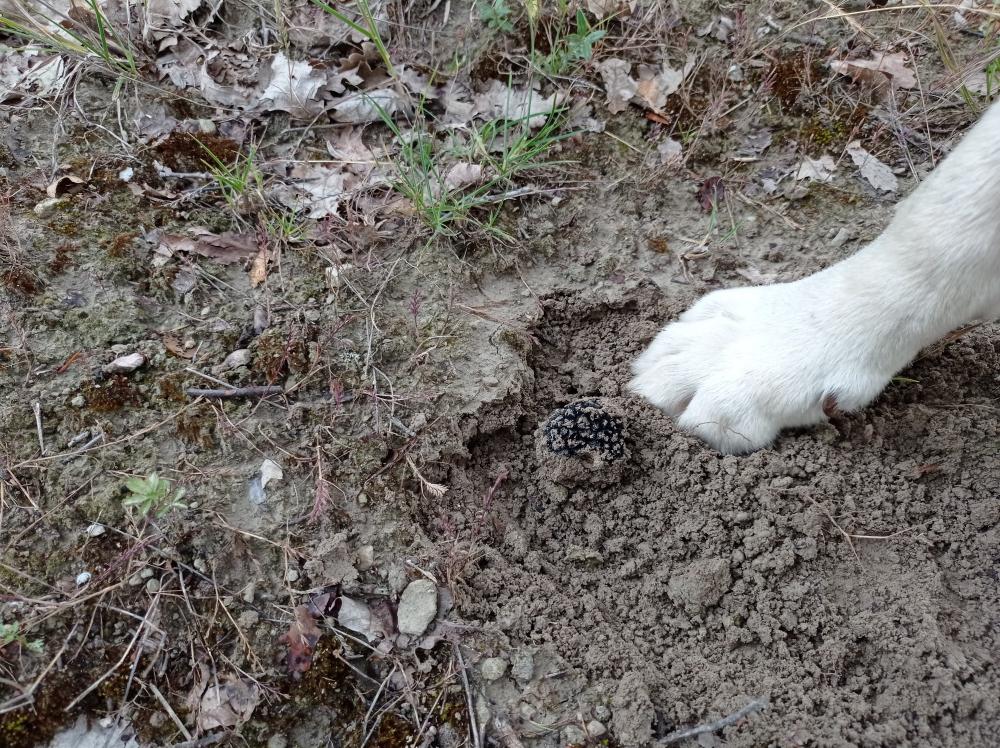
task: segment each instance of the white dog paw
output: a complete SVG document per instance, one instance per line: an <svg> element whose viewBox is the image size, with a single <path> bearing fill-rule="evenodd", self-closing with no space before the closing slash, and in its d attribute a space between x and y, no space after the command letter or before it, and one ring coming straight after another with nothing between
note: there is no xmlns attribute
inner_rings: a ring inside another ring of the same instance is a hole
<svg viewBox="0 0 1000 748"><path fill-rule="evenodd" d="M892 361L879 361L877 331L865 321L879 309L850 309L837 302L828 280L817 276L793 283L712 292L660 332L634 364L630 388L678 420L678 425L725 453L746 453L769 445L783 428L809 425L825 420L833 408L851 410L862 407L876 397L894 373ZM859 303L848 295L843 303Z"/></svg>

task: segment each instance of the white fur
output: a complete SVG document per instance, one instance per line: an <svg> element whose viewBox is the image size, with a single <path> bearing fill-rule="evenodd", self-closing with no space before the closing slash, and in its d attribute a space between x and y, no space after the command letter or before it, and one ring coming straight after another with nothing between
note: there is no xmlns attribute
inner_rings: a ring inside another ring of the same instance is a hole
<svg viewBox="0 0 1000 748"><path fill-rule="evenodd" d="M952 152L898 208L889 226L875 241L849 258L811 276L789 283L723 290L708 294L659 333L634 364L630 388L676 418L679 425L725 453L749 452L770 444L782 428L814 424L825 420L824 402L850 412L870 403L919 350L966 322L1000 317L1000 102L993 105Z"/></svg>

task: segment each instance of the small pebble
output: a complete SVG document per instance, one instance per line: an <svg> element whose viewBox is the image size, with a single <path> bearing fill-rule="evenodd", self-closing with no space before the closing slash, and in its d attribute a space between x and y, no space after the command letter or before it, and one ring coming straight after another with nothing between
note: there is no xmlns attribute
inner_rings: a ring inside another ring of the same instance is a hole
<svg viewBox="0 0 1000 748"><path fill-rule="evenodd" d="M76 580L76 586L83 586L90 582L92 575L90 572L84 571L77 575Z"/></svg>
<svg viewBox="0 0 1000 748"><path fill-rule="evenodd" d="M612 715L611 709L601 703L594 708L594 715L605 723L611 719Z"/></svg>
<svg viewBox="0 0 1000 748"><path fill-rule="evenodd" d="M298 570L294 568L289 568L285 575L285 581L290 583L294 583L298 580L300 575Z"/></svg>
<svg viewBox="0 0 1000 748"><path fill-rule="evenodd" d="M484 659L480 666L480 669L483 679L488 682L492 682L497 680L505 674L508 664L503 658L495 657Z"/></svg>
<svg viewBox="0 0 1000 748"><path fill-rule="evenodd" d="M194 560L193 565L196 570L202 573L208 573L208 566L205 559L199 557Z"/></svg>
<svg viewBox="0 0 1000 748"><path fill-rule="evenodd" d="M842 227L830 241L830 247L840 247L852 238L852 233L848 228Z"/></svg>
<svg viewBox="0 0 1000 748"><path fill-rule="evenodd" d="M144 579L148 579L154 576L155 572L153 568L149 567L144 567L139 573L140 578Z"/></svg>
<svg viewBox="0 0 1000 748"><path fill-rule="evenodd" d="M77 408L82 408L86 404L86 400L82 394L76 394L70 401L71 406Z"/></svg>
<svg viewBox="0 0 1000 748"><path fill-rule="evenodd" d="M34 206L33 211L39 218L48 218L59 208L67 202L65 198L47 198Z"/></svg>
<svg viewBox="0 0 1000 748"><path fill-rule="evenodd" d="M150 594L154 594L158 592L160 588L160 582L157 578L152 578L147 581L145 586L146 592Z"/></svg>
<svg viewBox="0 0 1000 748"><path fill-rule="evenodd" d="M374 550L372 545L363 545L356 550L355 557L355 567L361 572L369 571L374 564Z"/></svg>
<svg viewBox="0 0 1000 748"><path fill-rule="evenodd" d="M92 523L87 527L85 531L88 536L93 537L98 537L102 535L106 532L106 528L102 524L98 523Z"/></svg>
<svg viewBox="0 0 1000 748"><path fill-rule="evenodd" d="M138 574L133 574L128 580L128 585L135 587L143 585L143 578Z"/></svg>
<svg viewBox="0 0 1000 748"><path fill-rule="evenodd" d="M367 494L362 492L358 495L357 499L357 503L362 506L367 505L369 500Z"/></svg>
<svg viewBox="0 0 1000 748"><path fill-rule="evenodd" d="M483 377L483 383L485 386L492 387L499 385L499 380L495 377L491 376Z"/></svg>
<svg viewBox="0 0 1000 748"><path fill-rule="evenodd" d="M242 599L247 603L253 603L255 594L256 584L255 582L251 581L244 590L242 595Z"/></svg>
<svg viewBox="0 0 1000 748"><path fill-rule="evenodd" d="M563 745L577 745L586 743L587 736L581 728L575 725L569 725L562 730Z"/></svg>
<svg viewBox="0 0 1000 748"><path fill-rule="evenodd" d="M605 734L607 730L604 724L596 720L591 720L586 725L586 730L590 738L600 737Z"/></svg>
<svg viewBox="0 0 1000 748"><path fill-rule="evenodd" d="M398 628L401 633L416 636L422 635L437 614L437 589L435 584L427 579L419 579L408 584L401 596L397 611L397 618Z"/></svg>
<svg viewBox="0 0 1000 748"><path fill-rule="evenodd" d="M218 365L212 368L213 373L222 373L248 364L250 360L251 356L249 349L239 349L232 352Z"/></svg>
<svg viewBox="0 0 1000 748"><path fill-rule="evenodd" d="M142 366L145 362L145 357L140 353L136 352L128 355L118 357L103 367L103 371L108 374L130 373Z"/></svg>

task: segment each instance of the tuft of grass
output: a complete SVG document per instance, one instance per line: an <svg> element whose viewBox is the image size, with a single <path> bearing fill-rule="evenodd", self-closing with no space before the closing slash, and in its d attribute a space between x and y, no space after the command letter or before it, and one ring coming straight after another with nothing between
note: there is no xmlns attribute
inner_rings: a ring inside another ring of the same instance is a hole
<svg viewBox="0 0 1000 748"><path fill-rule="evenodd" d="M364 25L359 24L343 13L322 0L309 0L315 5L366 38L375 45L377 51L390 76L395 77L394 69L386 46L378 30L377 23L374 17L369 0L356 0L357 7L362 18Z"/></svg>
<svg viewBox="0 0 1000 748"><path fill-rule="evenodd" d="M432 233L429 242L440 236L453 237L465 232L478 230L507 243L513 239L497 225L503 205L524 193L515 188L520 178L535 170L562 165L568 162L548 160L547 155L553 146L573 133L563 131L565 123L564 111L552 111L538 129L532 129L528 123L540 114L535 111L516 119L497 118L471 126L466 135L455 134L450 141L442 141L431 132L426 121L412 132L404 134L388 114L380 109L382 120L400 145L400 151L393 163L396 174L391 186L409 201L418 217ZM447 184L447 172L455 163L481 167L482 178L477 184L455 189Z"/></svg>
<svg viewBox="0 0 1000 748"><path fill-rule="evenodd" d="M82 0L83 7L93 15L93 27L69 19L51 17L40 11L38 3L31 6L31 12L38 15L20 20L0 14L0 30L50 51L86 60L100 60L108 72L121 78L139 79L138 53L126 35L117 31L96 0Z"/></svg>
<svg viewBox="0 0 1000 748"><path fill-rule="evenodd" d="M196 139L199 145L209 157L203 162L217 184L230 207L236 210L242 201L253 191L258 195L262 195L263 176L256 164L257 146L253 143L246 154L239 153L231 164L224 162L206 145Z"/></svg>

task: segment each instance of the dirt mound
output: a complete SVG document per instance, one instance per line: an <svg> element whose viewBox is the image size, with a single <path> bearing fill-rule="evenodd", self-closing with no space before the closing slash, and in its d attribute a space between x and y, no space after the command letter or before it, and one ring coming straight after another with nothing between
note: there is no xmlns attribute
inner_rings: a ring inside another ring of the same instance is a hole
<svg viewBox="0 0 1000 748"><path fill-rule="evenodd" d="M625 392L629 363L659 325L687 300L665 301L653 284L641 283L610 299L579 294L546 298L522 390L484 409L469 428L474 434L447 479L454 492L429 511L453 531L472 528L485 545L460 612L540 651L553 649L590 688L581 708L602 717L622 745L640 745L682 727L732 713L757 696L769 699L768 711L726 732L730 745L992 745L1000 723L995 660L998 651L1000 522L996 370L1000 370L1000 339L987 327L926 353L869 409L825 427L784 435L773 449L744 457L722 457L672 427L670 420ZM559 481L558 461L580 459L549 454L539 436L551 411L581 398L596 399L625 419L629 453L619 481ZM531 734L535 713L524 684L511 682L494 707L512 715L521 734ZM436 520L427 530L440 538L442 522Z"/></svg>

